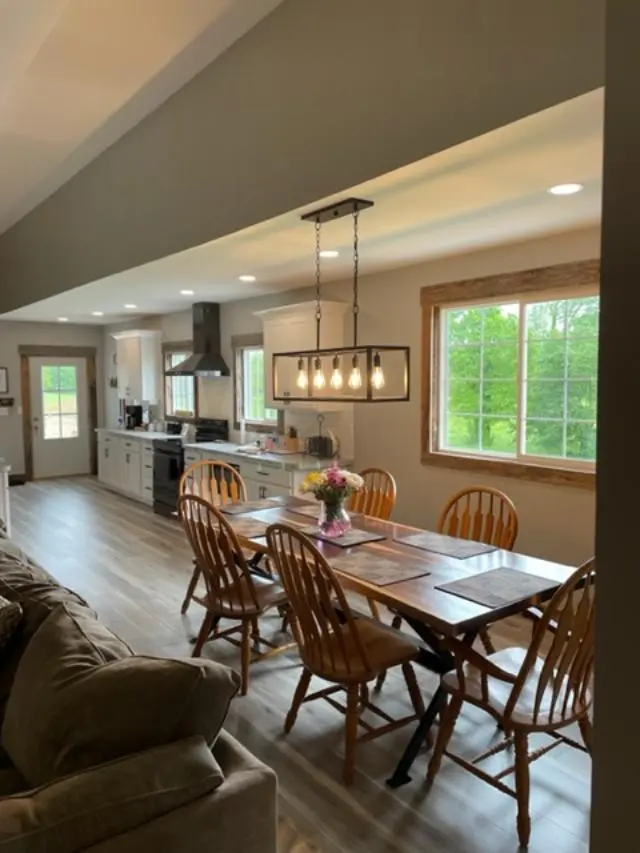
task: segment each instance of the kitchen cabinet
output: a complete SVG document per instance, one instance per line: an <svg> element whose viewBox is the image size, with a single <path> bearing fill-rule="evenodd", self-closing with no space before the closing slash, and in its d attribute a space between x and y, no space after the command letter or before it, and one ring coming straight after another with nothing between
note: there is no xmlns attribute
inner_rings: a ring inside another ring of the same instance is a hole
<svg viewBox="0 0 640 853"><path fill-rule="evenodd" d="M256 316L261 318L263 325L266 405L271 408L282 408L289 405L283 401L273 401L272 355L276 352L283 352L315 349L316 343L315 302L307 302L256 312ZM346 346L345 332L346 314L350 307L347 303L321 301L322 313L320 347L324 348ZM285 395L300 393L296 387L297 373L297 365L294 359L281 362L278 372L279 390ZM345 406L351 404L326 402L297 402L293 404L297 408L307 408L325 411L343 410ZM327 383L325 396L329 396L332 392L328 384L332 364L326 363L324 367Z"/></svg>
<svg viewBox="0 0 640 853"><path fill-rule="evenodd" d="M145 468L146 476L145 485L151 485L151 491L143 492L143 465L150 462L143 463L143 458L150 458L143 456L142 443L139 439L131 439L113 434L98 432L98 477L101 482L110 487L138 499L146 498L147 502L152 502L153 471Z"/></svg>
<svg viewBox="0 0 640 853"><path fill-rule="evenodd" d="M159 402L161 395L162 360L160 331L148 330L130 330L115 333L116 347L118 398L139 403L145 402L154 404Z"/></svg>

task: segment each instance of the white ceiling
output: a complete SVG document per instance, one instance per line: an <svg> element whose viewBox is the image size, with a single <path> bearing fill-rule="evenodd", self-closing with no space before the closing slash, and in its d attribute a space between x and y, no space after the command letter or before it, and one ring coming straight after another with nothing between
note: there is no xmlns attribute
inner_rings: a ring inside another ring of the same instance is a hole
<svg viewBox="0 0 640 853"><path fill-rule="evenodd" d="M0 233L32 209L188 81L283 0L0 0Z"/></svg>
<svg viewBox="0 0 640 853"><path fill-rule="evenodd" d="M603 90L599 90L552 108L374 180L349 189L334 198L319 201L318 206L348 195L372 199L376 206L361 215L361 269L364 274L483 247L596 224L600 221L603 138ZM313 282L314 227L299 218L315 204L212 242L101 280L3 315L5 319L48 321L64 316L77 323L111 323L129 315L177 312L200 300L223 302L304 286ZM336 259L322 261L323 279L345 278L351 270L351 221L344 219L324 226L321 245L341 252ZM553 196L545 192L550 185L579 181L585 190L573 196ZM257 276L254 283L240 283L238 276L248 273ZM124 303L134 303L138 310L124 311ZM193 296L180 295L181 288L195 291ZM95 309L105 312L103 318L90 316Z"/></svg>

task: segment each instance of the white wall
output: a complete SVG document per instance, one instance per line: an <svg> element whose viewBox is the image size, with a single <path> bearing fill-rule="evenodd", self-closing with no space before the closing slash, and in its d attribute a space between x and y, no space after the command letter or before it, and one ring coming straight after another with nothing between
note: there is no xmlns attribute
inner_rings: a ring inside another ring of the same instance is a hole
<svg viewBox="0 0 640 853"><path fill-rule="evenodd" d="M457 490L476 481L494 485L508 493L517 504L521 525L517 546L523 552L572 563L585 559L594 549L595 492L564 486L554 486L425 466L420 463L420 388L421 322L420 293L421 287L451 281L596 257L600 255L600 228L592 228L542 239L485 250L363 277L360 293L361 342L410 345L412 365L411 400L406 403L355 406L355 468L375 465L392 471L398 482L398 503L395 517L400 521L426 527L433 526L446 499ZM310 291L306 289L222 304L221 316L223 355L231 365L231 337L261 331L261 322L253 313L267 308L310 300ZM232 418L232 379L200 379L201 416ZM182 340L191 338L191 312L187 311L147 320L145 327L161 328L163 341ZM349 301L351 282L332 282L323 287L324 298ZM107 391L107 409L117 417L116 393ZM348 424L343 424L346 456L351 457ZM304 416L305 432L314 431L308 417ZM105 344L107 362L113 342L110 338ZM366 273L366 250L361 257Z"/></svg>
<svg viewBox="0 0 640 853"><path fill-rule="evenodd" d="M26 345L95 347L97 351L96 377L102 376L102 352L103 332L102 327L38 323L0 321L0 367L7 367L9 374L9 396L14 397L15 405L6 416L0 416L0 457L4 457L12 468L12 473L19 474L24 473L24 452L22 432L22 398L21 394L19 346ZM98 378L98 420L102 422L104 408L103 388Z"/></svg>

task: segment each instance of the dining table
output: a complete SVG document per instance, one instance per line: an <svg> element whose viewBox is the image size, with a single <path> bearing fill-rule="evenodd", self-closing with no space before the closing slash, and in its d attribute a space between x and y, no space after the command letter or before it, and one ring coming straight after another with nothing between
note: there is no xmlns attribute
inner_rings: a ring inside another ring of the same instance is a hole
<svg viewBox="0 0 640 853"><path fill-rule="evenodd" d="M420 541L420 535L430 531L358 514L351 516L351 528L381 538L344 548L338 540L311 539L330 564L344 589L380 603L402 617L424 644L416 661L441 677L455 668L455 660L447 645L447 638L456 638L471 646L481 630L498 621L542 605L574 571L574 567L477 543L477 552L461 540L451 539L451 547L442 547L450 537L433 536L435 546L427 536L427 544L450 553L443 553L406 543ZM291 496L260 502L258 509L226 517L235 531L242 548L254 554L251 563L255 570L262 572L260 560L270 554L264 527L278 522L309 533L316 521L308 500ZM410 781L409 770L446 702L445 692L439 685L387 784L394 789ZM469 581L483 585L490 571L509 569L509 592L504 601L486 606L463 595L440 587L454 582ZM367 564L383 567L380 572L367 572Z"/></svg>

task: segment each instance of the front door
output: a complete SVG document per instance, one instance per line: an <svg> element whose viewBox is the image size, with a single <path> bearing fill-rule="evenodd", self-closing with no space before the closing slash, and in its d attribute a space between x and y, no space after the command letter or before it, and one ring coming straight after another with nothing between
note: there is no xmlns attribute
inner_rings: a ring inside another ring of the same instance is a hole
<svg viewBox="0 0 640 853"><path fill-rule="evenodd" d="M91 473L89 407L86 358L53 357L29 357L29 368L31 403L31 426L34 479Z"/></svg>

